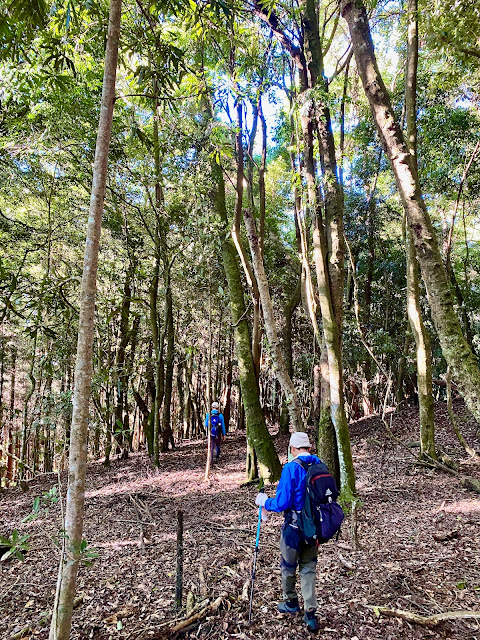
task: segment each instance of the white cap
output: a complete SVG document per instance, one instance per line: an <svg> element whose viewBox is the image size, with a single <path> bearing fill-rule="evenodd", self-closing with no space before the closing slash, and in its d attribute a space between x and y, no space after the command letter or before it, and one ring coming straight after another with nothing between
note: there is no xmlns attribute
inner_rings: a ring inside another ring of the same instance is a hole
<svg viewBox="0 0 480 640"><path fill-rule="evenodd" d="M293 432L290 438L289 445L299 449L306 448L310 448L311 446L307 433L303 432Z"/></svg>
<svg viewBox="0 0 480 640"><path fill-rule="evenodd" d="M212 409L218 409L219 407L219 403L215 401L211 403L213 404L211 405Z"/></svg>

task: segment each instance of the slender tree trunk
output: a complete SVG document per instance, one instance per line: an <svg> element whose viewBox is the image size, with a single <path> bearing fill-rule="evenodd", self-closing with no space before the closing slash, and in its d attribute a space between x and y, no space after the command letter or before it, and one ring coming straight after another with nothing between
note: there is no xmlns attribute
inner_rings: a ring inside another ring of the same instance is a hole
<svg viewBox="0 0 480 640"><path fill-rule="evenodd" d="M122 457L128 457L129 444L130 438L128 432L128 417L125 425L126 414L125 409L126 397L128 386L128 374L126 370L126 350L130 338L129 329L130 303L131 299L130 272L127 272L124 287L124 291L121 308L119 344L116 357L115 367L117 384L116 385L115 424L115 431L120 431L119 442L123 448Z"/></svg>
<svg viewBox="0 0 480 640"><path fill-rule="evenodd" d="M77 573L80 559L83 529L87 451L87 436L92 369L92 355L97 268L101 226L107 176L108 158L114 107L116 73L121 16L121 0L110 0L109 22L100 116L94 163L92 191L82 280L74 395L69 462L69 473L64 527L65 533L55 600L52 616L49 640L69 640Z"/></svg>
<svg viewBox="0 0 480 640"><path fill-rule="evenodd" d="M206 400L208 416L207 429L206 427L207 447L207 455L205 471L205 481L208 481L210 470L212 458L211 418L212 411L211 406L212 402L211 393L211 379L212 357L212 346L213 342L212 327L212 306L211 283L211 267L209 261L208 266L209 275L208 280L208 330L209 340L208 355L207 378L207 396Z"/></svg>
<svg viewBox="0 0 480 640"><path fill-rule="evenodd" d="M158 315L158 293L160 266L160 258L157 247L156 253L154 271L150 287L150 324L152 335L154 358L154 380L155 394L153 399L152 414L153 438L152 436L154 465L158 467L159 465L160 441L160 409L162 401L164 382L164 376L162 338L160 334Z"/></svg>
<svg viewBox="0 0 480 640"><path fill-rule="evenodd" d="M227 434L229 432L231 415L231 403L232 389L233 367L233 360L232 356L233 344L233 332L229 332L228 349L228 356L226 380L226 387L224 409L223 413L226 432Z"/></svg>
<svg viewBox="0 0 480 640"><path fill-rule="evenodd" d="M417 382L419 406L421 454L436 459L434 416L434 406L432 392L432 360L430 342L427 331L422 319L420 303L419 270L415 252L414 240L411 229L405 224L407 279L407 313L416 345L417 375ZM405 88L405 108L407 128L407 144L410 154L413 167L418 174L417 155L417 128L416 124L417 112L416 100L417 84L418 52L418 0L408 0L407 6L408 22L408 39Z"/></svg>
<svg viewBox="0 0 480 640"><path fill-rule="evenodd" d="M183 416L183 435L185 439L191 437L191 390L193 367L193 354L188 353L187 356L185 368L185 391L184 389L185 406Z"/></svg>
<svg viewBox="0 0 480 640"><path fill-rule="evenodd" d="M170 278L171 278L170 268L168 268L165 276L166 282L165 307L165 327L166 343L165 366L165 378L163 400L162 427L162 443L161 450L164 452L168 450L169 444L172 440L173 436L171 424L172 416L171 406L172 398L174 367L174 341L173 302Z"/></svg>
<svg viewBox="0 0 480 640"><path fill-rule="evenodd" d="M372 40L366 10L362 0L341 0L342 13L348 24L357 65L382 144L390 160L400 196L413 237L417 257L425 284L435 326L445 359L452 369L457 385L473 415L480 421L480 372L477 361L462 333L461 326L455 311L448 276L441 257L435 230L432 224L423 200L419 179L393 110L388 92L379 71Z"/></svg>
<svg viewBox="0 0 480 640"><path fill-rule="evenodd" d="M7 468L6 477L7 485L14 481L14 459L12 456L14 453L14 438L15 402L16 374L17 348L13 344L11 347L11 364L10 401L8 427L8 453L10 454L7 458Z"/></svg>
<svg viewBox="0 0 480 640"><path fill-rule="evenodd" d="M288 374L293 381L293 366L292 343L292 320L296 309L300 303L301 299L301 274L298 278L297 285L292 296L284 308L284 325L282 334L283 342L283 352ZM286 404L284 395L282 393L282 401L280 417L280 432L283 434L289 434L289 417L288 408Z"/></svg>
<svg viewBox="0 0 480 640"><path fill-rule="evenodd" d="M336 436L334 426L331 417L331 394L328 355L328 352L325 343L321 349L320 358L320 363L315 368L315 387L316 387L314 396L318 398L318 405L317 448L319 456L326 462L330 472L340 485L340 473L338 455L338 448L336 444Z"/></svg>
<svg viewBox="0 0 480 640"><path fill-rule="evenodd" d="M405 338L404 344L403 351L398 361L397 380L395 394L398 409L405 399L403 386L405 374L405 369L407 357L411 342L411 334L407 331Z"/></svg>
<svg viewBox="0 0 480 640"><path fill-rule="evenodd" d="M281 467L275 448L267 428L263 412L260 404L258 387L254 370L244 297L243 288L236 250L231 240L226 236L222 248L222 257L229 290L231 312L242 397L246 415L248 438L250 445L254 447L258 460L261 475L265 481L274 482L280 477ZM225 234L229 224L225 200L225 185L221 168L217 163L212 163L212 171L215 185L213 195L214 205L224 226Z"/></svg>
<svg viewBox="0 0 480 640"><path fill-rule="evenodd" d="M355 495L355 479L348 424L344 403L341 345L338 325L335 319L332 302L329 294L328 281L326 274L326 251L319 228L320 222L317 217L313 238L314 242L314 251L320 302L323 321L323 330L328 358L330 393L330 409L331 419L335 430L338 452L341 486L348 493Z"/></svg>
<svg viewBox="0 0 480 640"><path fill-rule="evenodd" d="M265 329L270 346L274 369L283 391L288 409L293 431L304 431L300 405L297 393L287 370L277 330L269 288L264 268L263 260L253 218L249 211L245 210L244 215L251 252L253 266L262 305L264 317Z"/></svg>

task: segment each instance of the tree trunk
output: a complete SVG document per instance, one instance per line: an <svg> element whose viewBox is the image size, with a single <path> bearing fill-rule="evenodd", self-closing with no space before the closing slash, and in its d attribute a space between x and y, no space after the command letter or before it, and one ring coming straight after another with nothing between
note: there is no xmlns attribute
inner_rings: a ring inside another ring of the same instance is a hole
<svg viewBox="0 0 480 640"><path fill-rule="evenodd" d="M339 329L334 314L333 307L329 293L328 280L326 273L326 251L321 233L319 228L320 222L317 217L313 238L314 242L314 251L320 302L323 321L323 330L328 358L330 393L330 415L335 430L338 452L340 475L342 489L353 496L355 492L355 479L348 424L344 403L342 359Z"/></svg>
<svg viewBox="0 0 480 640"><path fill-rule="evenodd" d="M129 442L128 427L125 430L125 411L126 395L128 387L128 375L126 371L126 351L130 336L129 333L129 323L131 292L130 283L130 273L127 271L124 287L124 293L121 308L120 327L119 344L117 352L115 367L116 376L116 399L114 417L115 415L115 431L119 434L117 439L119 444L123 447L122 456L128 457Z"/></svg>
<svg viewBox="0 0 480 640"><path fill-rule="evenodd" d="M319 365L315 366L314 373L315 377L314 384L315 390L314 397L318 399L318 405L316 409L318 413L317 424L317 446L318 454L326 463L330 472L336 479L338 484L341 482L338 455L338 450L334 426L331 417L331 410L330 401L331 395L328 356L328 351L325 344L323 346L321 352Z"/></svg>
<svg viewBox="0 0 480 640"><path fill-rule="evenodd" d="M14 459L12 456L14 453L14 430L15 408L16 369L17 353L17 348L13 344L11 347L11 372L10 395L9 417L8 424L8 453L10 454L7 458L7 464L6 481L9 485L14 479Z"/></svg>
<svg viewBox="0 0 480 640"><path fill-rule="evenodd" d="M421 315L419 279L419 270L415 252L414 242L411 229L405 224L407 278L407 311L410 324L416 345L417 375L417 382L419 406L421 454L436 459L434 416L434 405L432 393L432 357L429 337ZM407 143L415 172L418 173L417 156L417 100L418 36L418 0L408 0L407 6L408 22L408 34L405 91L405 108L407 128Z"/></svg>
<svg viewBox="0 0 480 640"><path fill-rule="evenodd" d="M411 336L409 332L406 333L404 344L403 351L398 361L397 378L395 394L397 405L397 410L405 400L403 385L405 374L405 369L408 353L410 347L411 341Z"/></svg>
<svg viewBox="0 0 480 640"><path fill-rule="evenodd" d="M251 253L253 266L263 310L265 329L270 345L274 369L283 391L288 409L293 431L304 431L304 428L299 400L291 378L288 373L276 327L276 323L262 256L253 218L249 210L244 210L244 216Z"/></svg>
<svg viewBox="0 0 480 640"><path fill-rule="evenodd" d="M222 257L229 290L231 312L239 374L243 402L245 410L249 441L254 448L258 459L261 477L266 481L274 482L280 477L281 466L271 438L266 426L264 415L260 404L258 386L254 370L245 304L243 288L236 250L231 240L226 236L222 248ZM228 219L225 201L225 185L221 168L217 163L212 163L212 170L214 181L214 205L225 228L225 234L228 227Z"/></svg>
<svg viewBox="0 0 480 640"><path fill-rule="evenodd" d="M348 24L357 65L382 144L391 162L399 193L414 240L416 253L427 292L433 319L445 359L452 369L455 379L468 407L476 419L480 421L480 371L475 357L463 335L460 323L455 311L448 276L440 254L437 238L423 199L418 176L394 113L388 93L378 68L365 7L362 0L341 0L342 13Z"/></svg>
<svg viewBox="0 0 480 640"><path fill-rule="evenodd" d="M163 397L164 384L163 341L160 332L158 317L158 293L160 266L160 256L157 248L156 253L154 271L150 287L150 325L152 333L153 348L154 354L154 378L155 394L153 400L152 413L153 435L153 457L155 466L159 467L160 439L160 409Z"/></svg>
<svg viewBox="0 0 480 640"><path fill-rule="evenodd" d="M69 464L69 473L64 526L65 532L50 630L49 640L69 640L77 574L81 553L81 544L83 531L89 402L92 374L92 353L94 326L96 285L99 245L107 175L108 160L115 96L115 86L121 16L121 0L110 0L109 21L100 116L94 163L92 188L82 280L73 407Z"/></svg>
<svg viewBox="0 0 480 640"><path fill-rule="evenodd" d="M188 350L186 357L185 374L184 378L185 380L184 399L183 426L183 437L187 438L191 437L191 390L193 367L193 354Z"/></svg>
<svg viewBox="0 0 480 640"><path fill-rule="evenodd" d="M226 432L227 434L229 432L231 415L231 403L232 389L233 367L232 348L233 350L233 332L229 331L228 352L228 358L226 380L225 398L223 416L224 414L224 420Z"/></svg>
<svg viewBox="0 0 480 640"><path fill-rule="evenodd" d="M282 334L283 340L283 352L288 374L293 381L293 367L292 344L292 320L296 309L300 303L301 299L301 274L298 278L297 285L292 296L284 308L284 325ZM280 432L283 434L289 434L289 417L288 408L285 402L284 396L282 394L282 401L280 417Z"/></svg>
<svg viewBox="0 0 480 640"><path fill-rule="evenodd" d="M166 343L165 366L165 377L163 399L162 428L162 443L161 448L162 452L167 451L173 437L171 422L172 418L171 406L173 385L174 365L174 339L173 304L170 277L171 279L170 267L168 267L165 277L166 281L165 310L165 331Z"/></svg>

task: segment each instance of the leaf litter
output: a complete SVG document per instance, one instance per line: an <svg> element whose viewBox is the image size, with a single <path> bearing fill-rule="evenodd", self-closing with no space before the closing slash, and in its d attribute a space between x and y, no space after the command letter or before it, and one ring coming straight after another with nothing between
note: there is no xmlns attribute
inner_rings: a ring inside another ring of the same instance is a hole
<svg viewBox="0 0 480 640"><path fill-rule="evenodd" d="M184 442L175 450L162 455L160 470L154 471L144 453L132 454L127 461L114 461L108 470L99 462L88 465L84 538L99 555L90 567L80 566L71 640L142 640L173 637L171 629L182 624L187 612L175 610L176 523L178 509L184 510L184 610L188 599L200 618L176 633L174 637L219 639L223 638L301 640L312 637L303 627L300 614L287 617L277 612L276 604L281 596L278 545L282 516L274 513L262 527L254 595L252 625L248 626L248 604L257 510L254 504L256 486L242 486L245 449L245 434L233 433L227 437L219 462L213 466L210 481L204 482L205 443L200 440ZM360 551L351 550L348 516L339 543L331 541L320 548L317 572L318 616L323 640L402 640L419 639L480 640L480 623L474 619L446 621L430 628L381 614L381 606L427 616L455 610L480 610L480 499L449 475L418 466L403 447L388 437L379 417L369 417L350 424L360 506L358 520ZM61 523L58 503L33 521L21 522L32 510L33 500L57 484L57 475L47 474L32 480L27 494L14 487L0 494L0 535L5 536L15 529L30 536L30 548L23 563L16 560L0 563L0 638L47 639L58 564L58 540ZM436 403L437 443L472 476L480 478L479 460L469 459L452 434L445 404ZM405 443L417 439L418 410L410 408L397 413L392 420L393 433ZM480 450L480 432L460 401L455 406L466 440ZM288 438L276 436L275 442L284 463ZM267 487L270 496L275 487Z"/></svg>

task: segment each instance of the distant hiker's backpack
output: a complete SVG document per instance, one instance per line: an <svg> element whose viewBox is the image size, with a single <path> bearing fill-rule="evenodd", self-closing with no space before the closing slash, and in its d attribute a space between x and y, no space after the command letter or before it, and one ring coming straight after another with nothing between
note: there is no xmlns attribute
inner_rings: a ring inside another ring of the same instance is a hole
<svg viewBox="0 0 480 640"><path fill-rule="evenodd" d="M295 461L303 467L307 473L306 478L306 490L304 506L298 517L297 524L307 544L314 545L325 543L338 533L344 517L344 513L341 507L336 501L339 494L335 481L324 462L309 464L296 457Z"/></svg>
<svg viewBox="0 0 480 640"><path fill-rule="evenodd" d="M221 431L220 417L219 414L213 414L213 412L210 416L211 433L211 437L216 438L220 435Z"/></svg>

